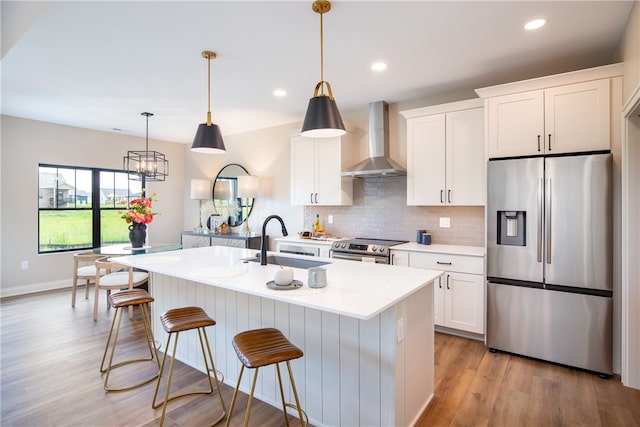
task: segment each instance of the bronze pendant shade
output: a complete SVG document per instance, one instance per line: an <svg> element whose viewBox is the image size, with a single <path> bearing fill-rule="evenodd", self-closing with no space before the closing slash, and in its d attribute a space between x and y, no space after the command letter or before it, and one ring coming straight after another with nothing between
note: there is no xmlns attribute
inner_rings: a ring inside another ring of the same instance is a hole
<svg viewBox="0 0 640 427"><path fill-rule="evenodd" d="M123 159L123 169L133 175L133 177L141 180L143 175L146 181L164 181L168 175L168 162L162 153L155 151L149 151L148 143L148 119L154 113L144 112L140 114L146 117L146 142L145 151L128 151L126 156Z"/></svg>
<svg viewBox="0 0 640 427"><path fill-rule="evenodd" d="M212 154L224 153L226 151L221 132L219 126L212 123L211 116L211 77L210 79L211 71L210 63L212 58L216 58L216 53L212 51L203 51L202 56L208 60L208 103L207 122L199 125L190 151L201 153Z"/></svg>
<svg viewBox="0 0 640 427"><path fill-rule="evenodd" d="M320 51L321 79L315 88L313 97L310 99L301 131L301 136L312 137L332 137L344 135L346 132L343 121L332 93L330 83L324 80L323 31L323 14L331 10L331 5L329 1L325 0L317 0L313 3L312 10L320 15ZM326 84L328 95L325 95L324 90Z"/></svg>

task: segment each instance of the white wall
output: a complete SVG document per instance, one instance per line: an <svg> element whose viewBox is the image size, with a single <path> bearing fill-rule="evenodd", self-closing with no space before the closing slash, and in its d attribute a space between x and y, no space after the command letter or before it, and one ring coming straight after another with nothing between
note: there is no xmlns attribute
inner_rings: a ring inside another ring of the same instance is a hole
<svg viewBox="0 0 640 427"><path fill-rule="evenodd" d="M96 131L29 120L2 115L1 142L1 233L1 272L0 291L2 297L68 286L72 283L72 253L38 254L38 163L118 169L122 169L122 159L129 149L144 149L145 139L120 134ZM182 228L183 220L184 155L183 145L172 143L150 140L150 148L165 154L169 162L169 176L165 182L148 183L147 190L156 192L159 200L153 207L161 213L148 228L149 242L179 242L179 232ZM30 267L26 270L21 270L21 261L28 261Z"/></svg>
<svg viewBox="0 0 640 427"><path fill-rule="evenodd" d="M190 179L208 179L212 183L219 172L227 163L239 163L251 174L259 177L260 191L249 220L251 231L260 233L263 221L268 215L276 214L282 217L290 233L294 233L302 228L302 206L290 206L290 156L289 133L297 128L295 124L275 127L236 135L223 136L227 153L210 155L190 152L189 145L185 146L184 214L184 230L190 230L197 225L199 205L197 201L189 199ZM271 221L266 231L272 238L281 236L281 228L277 222ZM232 228L232 232L240 232L242 227Z"/></svg>

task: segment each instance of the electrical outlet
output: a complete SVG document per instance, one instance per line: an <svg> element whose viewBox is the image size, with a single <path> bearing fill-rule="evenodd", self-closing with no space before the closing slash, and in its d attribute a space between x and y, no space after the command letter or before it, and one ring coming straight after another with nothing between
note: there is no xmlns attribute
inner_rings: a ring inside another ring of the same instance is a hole
<svg viewBox="0 0 640 427"><path fill-rule="evenodd" d="M21 267L24 271L25 270L29 268L29 264L28 261L22 261L21 263Z"/></svg>
<svg viewBox="0 0 640 427"><path fill-rule="evenodd" d="M328 224L333 224L333 215L328 215Z"/></svg>
<svg viewBox="0 0 640 427"><path fill-rule="evenodd" d="M448 217L440 217L439 220L439 226L442 228L450 228L450 218Z"/></svg>

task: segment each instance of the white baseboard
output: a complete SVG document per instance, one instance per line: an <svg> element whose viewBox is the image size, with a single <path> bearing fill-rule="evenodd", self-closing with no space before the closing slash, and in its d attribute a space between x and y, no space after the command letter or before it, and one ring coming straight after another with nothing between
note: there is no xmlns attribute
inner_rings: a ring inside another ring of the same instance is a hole
<svg viewBox="0 0 640 427"><path fill-rule="evenodd" d="M13 297L35 293L55 290L67 288L71 286L69 279L55 281L31 284L0 289L0 298Z"/></svg>

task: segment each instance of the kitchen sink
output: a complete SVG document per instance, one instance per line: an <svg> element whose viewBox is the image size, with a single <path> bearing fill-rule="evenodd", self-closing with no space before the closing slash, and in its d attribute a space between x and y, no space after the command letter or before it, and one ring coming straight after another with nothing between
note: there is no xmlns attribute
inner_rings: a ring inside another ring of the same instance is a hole
<svg viewBox="0 0 640 427"><path fill-rule="evenodd" d="M268 264L284 266L295 268L307 269L313 267L321 266L323 265L330 264L330 262L313 260L309 259L303 259L283 257L274 255L268 255L267 258L267 262ZM243 261L248 262L260 262L259 256L243 259Z"/></svg>

